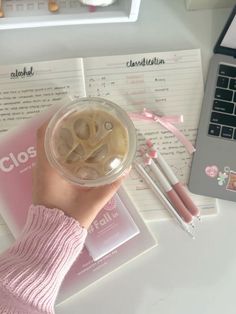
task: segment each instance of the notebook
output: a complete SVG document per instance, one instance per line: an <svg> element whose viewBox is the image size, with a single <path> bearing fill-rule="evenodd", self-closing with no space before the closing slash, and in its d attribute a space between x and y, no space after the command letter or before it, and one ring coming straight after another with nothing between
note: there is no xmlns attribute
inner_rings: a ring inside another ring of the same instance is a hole
<svg viewBox="0 0 236 314"><path fill-rule="evenodd" d="M53 105L57 106L65 103L65 98L70 97L74 99L85 96L96 96L106 98L116 103L128 112L141 112L144 107L161 115L183 115L184 122L177 126L194 145L203 94L203 83L201 59L200 49L130 54L126 55L66 59L1 66L0 71L0 132L4 133L23 121L36 115L40 112ZM178 140L168 131L156 122L134 121L136 128L141 131L138 135L139 144L143 143L143 133L146 138L151 138L181 181L187 183L192 157ZM133 168L125 184L126 190L137 208L146 220L155 220L170 219L169 215L152 191ZM203 216L217 213L215 199L201 196L193 195L194 200L199 207Z"/></svg>
<svg viewBox="0 0 236 314"><path fill-rule="evenodd" d="M200 118L196 144L196 150L193 160L188 185L190 190L194 193L232 201L236 201L236 164L235 160L236 152L236 58L236 6L235 6L218 40L214 50L215 54L211 61L205 91Z"/></svg>

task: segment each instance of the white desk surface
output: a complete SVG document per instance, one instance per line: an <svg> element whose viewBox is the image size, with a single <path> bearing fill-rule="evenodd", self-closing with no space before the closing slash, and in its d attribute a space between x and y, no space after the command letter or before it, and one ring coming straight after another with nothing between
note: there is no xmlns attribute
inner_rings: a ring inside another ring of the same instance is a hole
<svg viewBox="0 0 236 314"><path fill-rule="evenodd" d="M69 313L74 314L84 313L109 314L211 314L236 314L236 300L235 296L236 280L236 251L235 247L236 233L236 206L232 203L219 201L220 212L218 216L203 219L198 231L196 240L191 240L171 221L150 224L151 229L158 238L159 246L151 251L113 273L57 308L56 313L61 314ZM204 77L206 76L209 59L215 42L226 20L230 10L224 9L197 11L185 11L184 0L143 0L141 7L139 20L135 23L123 24L94 25L51 28L12 30L0 32L0 64L6 64L55 59L85 56L92 56L175 50L182 49L201 48L202 53ZM7 246L7 241L3 242L3 237L1 247Z"/></svg>

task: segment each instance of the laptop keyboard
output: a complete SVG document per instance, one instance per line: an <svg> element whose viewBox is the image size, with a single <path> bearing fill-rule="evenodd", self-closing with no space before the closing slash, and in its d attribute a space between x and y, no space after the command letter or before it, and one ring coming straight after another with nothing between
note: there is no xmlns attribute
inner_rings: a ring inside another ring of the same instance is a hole
<svg viewBox="0 0 236 314"><path fill-rule="evenodd" d="M209 135L222 138L236 140L236 67L223 64L221 64L219 68L215 93L210 121L208 132Z"/></svg>

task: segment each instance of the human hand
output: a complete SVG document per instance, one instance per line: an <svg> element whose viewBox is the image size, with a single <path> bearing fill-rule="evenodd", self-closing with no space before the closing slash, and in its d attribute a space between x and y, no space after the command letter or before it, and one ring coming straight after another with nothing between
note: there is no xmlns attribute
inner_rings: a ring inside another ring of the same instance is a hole
<svg viewBox="0 0 236 314"><path fill-rule="evenodd" d="M111 184L104 186L92 188L85 188L74 185L62 178L54 168L52 168L47 159L44 148L44 138L47 125L46 123L37 131L37 154L36 165L33 174L33 203L36 205L43 205L49 208L57 208L62 210L65 214L74 218L79 221L80 225L86 228L88 228L98 213L113 196L120 186L124 178L124 176Z"/></svg>

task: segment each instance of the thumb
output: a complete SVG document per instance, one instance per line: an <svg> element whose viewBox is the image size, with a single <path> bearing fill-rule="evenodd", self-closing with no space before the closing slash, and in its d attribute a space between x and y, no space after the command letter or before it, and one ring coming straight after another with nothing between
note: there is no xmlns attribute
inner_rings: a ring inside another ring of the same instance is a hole
<svg viewBox="0 0 236 314"><path fill-rule="evenodd" d="M95 197L100 198L100 199L105 201L105 202L102 207L108 202L117 191L123 182L124 180L128 175L131 169L131 168L132 167L128 168L120 178L110 184L104 186L98 187L93 190L94 196Z"/></svg>

